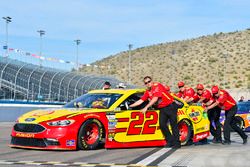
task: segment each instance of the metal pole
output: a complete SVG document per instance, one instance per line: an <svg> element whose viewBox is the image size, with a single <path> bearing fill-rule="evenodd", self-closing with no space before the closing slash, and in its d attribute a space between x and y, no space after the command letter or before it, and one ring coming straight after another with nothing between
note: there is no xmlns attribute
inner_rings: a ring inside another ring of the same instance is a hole
<svg viewBox="0 0 250 167"><path fill-rule="evenodd" d="M45 35L45 31L43 30L39 30L37 31L40 35L40 54L39 52L40 57L39 64L41 68L42 66L42 58L41 60L42 52L42 36Z"/></svg>
<svg viewBox="0 0 250 167"><path fill-rule="evenodd" d="M81 42L81 40L80 39L77 39L73 41L76 42L76 70L78 73L79 68L78 70L79 66L78 55L78 46Z"/></svg>
<svg viewBox="0 0 250 167"><path fill-rule="evenodd" d="M133 46L134 45L130 44L128 45L129 49L129 57L128 66L129 64L128 71L129 71L128 76L128 83L131 84L131 50Z"/></svg>
<svg viewBox="0 0 250 167"><path fill-rule="evenodd" d="M10 23L12 18L8 16L6 17L2 17L6 22L6 43L4 47L4 49L6 49L5 57L8 57L8 23Z"/></svg>

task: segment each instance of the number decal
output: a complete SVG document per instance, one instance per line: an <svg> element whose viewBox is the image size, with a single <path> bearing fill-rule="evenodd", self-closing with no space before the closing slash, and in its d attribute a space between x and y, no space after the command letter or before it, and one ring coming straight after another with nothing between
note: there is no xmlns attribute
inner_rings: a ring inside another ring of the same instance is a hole
<svg viewBox="0 0 250 167"><path fill-rule="evenodd" d="M140 134L142 127L137 127L135 126L142 125L144 120L144 115L142 113L138 112L134 112L132 113L131 114L131 119L137 119L132 121L131 122L129 128L127 132L127 135L136 135ZM138 119L135 118L139 117L138 118Z"/></svg>
<svg viewBox="0 0 250 167"><path fill-rule="evenodd" d="M146 118L151 118L153 119L146 120L144 126L142 133L143 134L154 134L156 129L156 126L149 126L152 125L156 125L158 120L158 114L155 112L147 112L146 114Z"/></svg>
<svg viewBox="0 0 250 167"><path fill-rule="evenodd" d="M158 116L157 112L146 112L145 117L145 124L144 121L144 114L143 114L140 112L135 112L131 113L131 119L136 119L131 121L127 132L127 135L132 135L149 134L154 134L156 129L156 126L158 120ZM144 122L144 127L143 125ZM154 124L155 126L153 126Z"/></svg>

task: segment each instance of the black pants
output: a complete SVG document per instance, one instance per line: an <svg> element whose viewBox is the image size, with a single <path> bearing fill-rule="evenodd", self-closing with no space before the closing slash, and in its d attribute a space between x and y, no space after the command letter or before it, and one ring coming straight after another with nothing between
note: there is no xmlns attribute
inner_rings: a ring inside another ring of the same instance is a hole
<svg viewBox="0 0 250 167"><path fill-rule="evenodd" d="M175 145L176 146L180 145L180 141L179 138L180 138L179 133L177 121L177 112L179 107L174 101L173 103L166 107L160 109L160 115L159 119L160 123L160 127L162 132L165 137L166 141L171 145ZM169 129L167 125L168 120L170 123L170 125L172 130L172 134L171 134Z"/></svg>
<svg viewBox="0 0 250 167"><path fill-rule="evenodd" d="M226 118L224 124L224 129L223 134L224 132L224 137L225 141L230 142L230 130L231 128L237 132L241 137L242 139L246 139L247 137L247 136L241 128L237 126L235 118L235 115L237 111L237 105L236 105L229 110L225 111L225 116Z"/></svg>
<svg viewBox="0 0 250 167"><path fill-rule="evenodd" d="M217 106L216 107L209 110L208 110L207 114L208 112L208 118L210 122L210 131L211 133L217 141L221 141L222 140L221 133L221 129L220 118L221 108Z"/></svg>

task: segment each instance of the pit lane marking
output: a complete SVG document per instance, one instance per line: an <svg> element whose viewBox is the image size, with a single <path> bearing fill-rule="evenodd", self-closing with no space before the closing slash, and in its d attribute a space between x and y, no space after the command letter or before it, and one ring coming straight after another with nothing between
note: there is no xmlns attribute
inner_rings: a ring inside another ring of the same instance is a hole
<svg viewBox="0 0 250 167"><path fill-rule="evenodd" d="M98 167L100 166L105 167L146 167L145 165L133 164L121 164L109 163L111 164L105 163L93 163L75 162L62 162L44 161L26 161L4 160L0 160L0 165L41 165L58 166L82 166L87 167L85 166Z"/></svg>
<svg viewBox="0 0 250 167"><path fill-rule="evenodd" d="M164 160L169 156L176 151L176 149L168 148L159 148L154 150L153 150L150 152L143 155L135 160L131 161L132 162L137 164L138 165L142 165L157 166L160 162Z"/></svg>

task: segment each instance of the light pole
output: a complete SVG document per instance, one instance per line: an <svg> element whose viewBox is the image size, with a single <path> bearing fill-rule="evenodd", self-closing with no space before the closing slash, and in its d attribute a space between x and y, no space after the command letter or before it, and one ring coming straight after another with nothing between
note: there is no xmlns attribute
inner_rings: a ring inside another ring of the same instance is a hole
<svg viewBox="0 0 250 167"><path fill-rule="evenodd" d="M5 57L8 57L8 23L10 23L12 18L8 16L6 17L2 17L6 22L6 42L4 47L3 45L3 49L5 49L6 50Z"/></svg>
<svg viewBox="0 0 250 167"><path fill-rule="evenodd" d="M42 67L42 58L41 60L42 52L42 36L45 35L45 31L43 30L39 30L37 31L40 35L40 51L39 56L40 54L40 59L39 64L40 62L40 67Z"/></svg>
<svg viewBox="0 0 250 167"><path fill-rule="evenodd" d="M78 73L79 68L78 70L79 67L78 56L78 47L81 42L81 40L80 39L77 39L73 41L76 42L76 70Z"/></svg>
<svg viewBox="0 0 250 167"><path fill-rule="evenodd" d="M131 50L133 46L134 45L130 44L128 45L129 49L129 55L128 66L129 64L128 69L128 83L131 84Z"/></svg>

